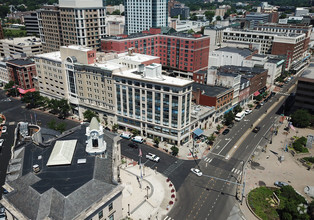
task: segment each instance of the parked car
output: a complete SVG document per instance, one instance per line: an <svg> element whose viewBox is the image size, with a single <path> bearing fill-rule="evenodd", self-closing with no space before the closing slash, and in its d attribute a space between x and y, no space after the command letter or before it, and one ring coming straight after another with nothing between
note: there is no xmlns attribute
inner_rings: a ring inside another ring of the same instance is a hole
<svg viewBox="0 0 314 220"><path fill-rule="evenodd" d="M139 143L143 143L144 141L144 139L140 136L134 136L136 137L132 138L132 141Z"/></svg>
<svg viewBox="0 0 314 220"><path fill-rule="evenodd" d="M125 139L130 139L131 138L131 134L127 133L123 133L119 136Z"/></svg>
<svg viewBox="0 0 314 220"><path fill-rule="evenodd" d="M0 139L0 146L1 148L4 142L4 139Z"/></svg>
<svg viewBox="0 0 314 220"><path fill-rule="evenodd" d="M198 169L194 168L191 168L191 171L198 176L202 176L202 172Z"/></svg>
<svg viewBox="0 0 314 220"><path fill-rule="evenodd" d="M228 134L230 130L229 129L225 129L222 133L224 135Z"/></svg>
<svg viewBox="0 0 314 220"><path fill-rule="evenodd" d="M228 125L228 128L231 128L235 125L232 123Z"/></svg>
<svg viewBox="0 0 314 220"><path fill-rule="evenodd" d="M135 143L131 143L127 145L129 146L129 147L137 149L138 147L139 146Z"/></svg>
<svg viewBox="0 0 314 220"><path fill-rule="evenodd" d="M2 128L2 133L6 133L7 132L7 128L8 127L4 126Z"/></svg>
<svg viewBox="0 0 314 220"><path fill-rule="evenodd" d="M2 205L0 205L0 211L1 215L3 213L5 213L5 207Z"/></svg>
<svg viewBox="0 0 314 220"><path fill-rule="evenodd" d="M146 159L148 159L155 162L159 162L160 160L160 158L154 154L150 153L149 152L146 156Z"/></svg>
<svg viewBox="0 0 314 220"><path fill-rule="evenodd" d="M246 116L247 115L251 113L252 113L252 109L248 109L246 110L245 111Z"/></svg>
<svg viewBox="0 0 314 220"><path fill-rule="evenodd" d="M253 130L254 133L258 133L260 129L259 125L258 127L257 125Z"/></svg>
<svg viewBox="0 0 314 220"><path fill-rule="evenodd" d="M256 109L260 109L261 107L261 105L259 104L254 108Z"/></svg>
<svg viewBox="0 0 314 220"><path fill-rule="evenodd" d="M6 214L4 213L0 213L0 220L6 220L7 218Z"/></svg>
<svg viewBox="0 0 314 220"><path fill-rule="evenodd" d="M274 181L274 185L279 187L288 186L289 184L285 182L280 181L276 181L275 183Z"/></svg>
<svg viewBox="0 0 314 220"><path fill-rule="evenodd" d="M259 105L263 106L265 102L263 101L259 103L261 104Z"/></svg>

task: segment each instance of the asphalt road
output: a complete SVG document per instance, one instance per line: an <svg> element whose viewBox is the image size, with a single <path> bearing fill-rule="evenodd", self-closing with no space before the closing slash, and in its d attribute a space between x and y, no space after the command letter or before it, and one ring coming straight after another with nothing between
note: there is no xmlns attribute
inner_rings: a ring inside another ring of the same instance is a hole
<svg viewBox="0 0 314 220"><path fill-rule="evenodd" d="M243 166L257 146L263 146L272 139L272 134L271 130L276 120L283 111L284 104L289 94L285 94L291 86L296 82L296 77L283 87L281 91L273 97L259 109L252 112L239 122L237 122L227 135L221 135L217 141L213 150L203 159L199 162L198 166L203 173L202 178L190 173L178 191L178 200L166 219L223 219L227 219L236 201L236 184L243 174ZM228 153L235 145L248 129L249 134L242 142L229 160L225 159ZM262 127L258 133L251 132L251 125L253 124ZM270 112L269 107L276 103L276 107ZM278 101L280 96L286 97L282 101ZM266 115L264 119L260 120L262 115Z"/></svg>

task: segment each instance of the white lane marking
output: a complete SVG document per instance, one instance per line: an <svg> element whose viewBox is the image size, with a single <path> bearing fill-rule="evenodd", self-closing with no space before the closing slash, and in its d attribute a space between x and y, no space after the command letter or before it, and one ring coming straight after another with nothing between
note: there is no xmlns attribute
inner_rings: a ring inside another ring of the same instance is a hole
<svg viewBox="0 0 314 220"><path fill-rule="evenodd" d="M231 139L230 139L220 151L220 152L217 153L220 154L229 143L230 143Z"/></svg>

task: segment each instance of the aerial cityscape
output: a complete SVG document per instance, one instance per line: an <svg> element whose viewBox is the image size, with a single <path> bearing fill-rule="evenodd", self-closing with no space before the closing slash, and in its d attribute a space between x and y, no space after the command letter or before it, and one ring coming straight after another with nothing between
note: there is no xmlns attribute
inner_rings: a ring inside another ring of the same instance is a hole
<svg viewBox="0 0 314 220"><path fill-rule="evenodd" d="M306 0L253 0L240 2L233 0L40 0L5 0L0 3L0 220L228 220L253 219L274 220L314 220L314 60L311 56L314 52L314 2Z"/></svg>

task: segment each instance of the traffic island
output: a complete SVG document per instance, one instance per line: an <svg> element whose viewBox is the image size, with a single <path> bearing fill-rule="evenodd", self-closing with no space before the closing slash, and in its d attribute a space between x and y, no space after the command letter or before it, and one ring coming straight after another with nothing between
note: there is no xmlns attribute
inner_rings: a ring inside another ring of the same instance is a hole
<svg viewBox="0 0 314 220"><path fill-rule="evenodd" d="M311 217L307 214L307 210L302 210L297 207L307 207L307 202L304 197L300 195L290 186L284 186L280 188L263 186L254 189L248 193L247 202L248 207L253 214L259 219L304 219L308 219Z"/></svg>

